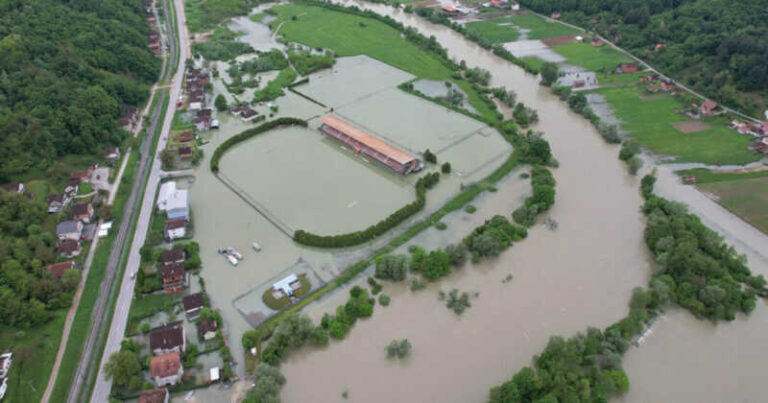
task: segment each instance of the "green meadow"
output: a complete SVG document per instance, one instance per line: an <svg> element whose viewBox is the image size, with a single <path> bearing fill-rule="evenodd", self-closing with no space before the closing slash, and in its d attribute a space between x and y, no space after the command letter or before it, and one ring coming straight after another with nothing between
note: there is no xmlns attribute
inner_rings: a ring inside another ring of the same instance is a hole
<svg viewBox="0 0 768 403"><path fill-rule="evenodd" d="M575 42L551 47L551 49L566 58L568 64L580 66L589 71L595 71L595 72L612 70L620 63L632 61L632 59L609 46L593 47L589 43L579 42Z"/></svg>
<svg viewBox="0 0 768 403"><path fill-rule="evenodd" d="M482 21L476 21L467 23L466 26L467 30L477 35L490 43L498 43L511 42L517 40L519 36L519 31L510 25L510 18L506 17L499 18ZM505 23L508 25L501 25Z"/></svg>

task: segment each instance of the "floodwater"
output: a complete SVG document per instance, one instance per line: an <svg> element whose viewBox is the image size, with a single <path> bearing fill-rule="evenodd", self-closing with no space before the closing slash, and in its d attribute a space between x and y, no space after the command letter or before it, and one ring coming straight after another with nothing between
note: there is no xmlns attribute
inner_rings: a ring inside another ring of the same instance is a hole
<svg viewBox="0 0 768 403"><path fill-rule="evenodd" d="M545 133L561 165L554 173L558 181L557 202L549 214L560 226L553 232L540 225L531 230L528 238L493 260L468 267L414 294L403 285L387 285L384 290L394 298L389 307L377 307L373 318L357 323L346 339L321 350L309 348L291 355L281 368L288 380L282 395L285 401L340 401L342 391L348 391L350 400L370 402L411 401L461 402L486 400L489 388L509 378L543 348L551 335L569 335L592 326L606 326L625 315L631 289L646 284L650 271L649 258L642 240L643 219L639 211L638 178L628 176L616 156L619 149L604 143L592 126L538 84L536 79L441 26L437 26L384 6L352 3L391 16L429 36L434 34L452 57L492 71L492 86L504 86L517 92L519 100L537 109L542 122L535 128ZM443 219L448 226L440 242L435 242L432 234L423 233L416 242L431 248L459 240L483 219L497 213L508 214L520 203L521 193L512 191L520 184L508 177L495 193L488 193L475 203L479 209L470 220L462 210ZM437 289L479 292L470 309L458 318L437 299ZM407 337L414 345L411 357L401 362L387 361L383 349L391 339ZM332 311L345 297L342 292L307 309L313 317ZM509 283L500 282L510 273L515 278Z"/></svg>

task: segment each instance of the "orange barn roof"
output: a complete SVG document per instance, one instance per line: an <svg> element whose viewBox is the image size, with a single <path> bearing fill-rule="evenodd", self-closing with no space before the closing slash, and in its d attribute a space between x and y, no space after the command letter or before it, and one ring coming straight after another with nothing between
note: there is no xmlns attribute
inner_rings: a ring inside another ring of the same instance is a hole
<svg viewBox="0 0 768 403"><path fill-rule="evenodd" d="M385 155L401 164L405 164L415 159L413 156L401 150L382 141L370 134L332 115L327 115L320 118L321 122L342 133L362 143L380 153Z"/></svg>

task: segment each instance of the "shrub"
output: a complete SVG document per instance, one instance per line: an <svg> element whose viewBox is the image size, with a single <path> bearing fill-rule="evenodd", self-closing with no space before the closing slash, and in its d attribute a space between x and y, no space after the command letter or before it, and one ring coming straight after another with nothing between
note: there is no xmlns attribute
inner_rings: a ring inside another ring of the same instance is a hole
<svg viewBox="0 0 768 403"><path fill-rule="evenodd" d="M386 255L377 259L376 263L375 274L376 277L382 279L388 279L394 281L401 281L405 279L406 275L406 259L405 255Z"/></svg>
<svg viewBox="0 0 768 403"><path fill-rule="evenodd" d="M435 222L435 227L439 230L443 230L447 229L447 225L443 222L437 222L436 224Z"/></svg>
<svg viewBox="0 0 768 403"><path fill-rule="evenodd" d="M451 164L448 162L446 162L442 164L441 168L441 172L444 174L449 174L451 171Z"/></svg>
<svg viewBox="0 0 768 403"><path fill-rule="evenodd" d="M424 153L423 152L423 156L426 162L427 162L435 164L437 163L437 159L436 155L432 153L429 149L426 149Z"/></svg>
<svg viewBox="0 0 768 403"><path fill-rule="evenodd" d="M394 340L387 345L386 350L388 358L404 358L409 355L412 347L410 342L406 338L401 340Z"/></svg>
<svg viewBox="0 0 768 403"><path fill-rule="evenodd" d="M465 210L465 212L472 214L476 212L476 207L472 205L467 205L464 210Z"/></svg>
<svg viewBox="0 0 768 403"><path fill-rule="evenodd" d="M411 280L411 284L410 287L411 291L416 291L422 289L426 287L426 282L425 282L421 279L417 277L416 277Z"/></svg>
<svg viewBox="0 0 768 403"><path fill-rule="evenodd" d="M313 328L310 334L309 339L310 343L315 346L324 346L328 344L329 337L328 332L321 326Z"/></svg>
<svg viewBox="0 0 768 403"><path fill-rule="evenodd" d="M386 294L382 293L379 297L378 301L380 305L384 306L388 306L391 300L391 298Z"/></svg>

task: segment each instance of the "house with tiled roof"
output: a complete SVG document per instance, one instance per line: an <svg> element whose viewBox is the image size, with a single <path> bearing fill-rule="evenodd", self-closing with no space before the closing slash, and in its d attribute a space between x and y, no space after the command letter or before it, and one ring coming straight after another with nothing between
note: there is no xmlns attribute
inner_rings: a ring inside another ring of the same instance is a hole
<svg viewBox="0 0 768 403"><path fill-rule="evenodd" d="M150 350L156 355L166 354L175 351L179 352L184 352L186 348L185 329L184 331L183 321L177 321L155 328L150 331Z"/></svg>
<svg viewBox="0 0 768 403"><path fill-rule="evenodd" d="M150 374L155 384L159 387L167 385L173 385L181 381L183 374L183 368L179 351L175 351L170 353L154 357L150 362Z"/></svg>

